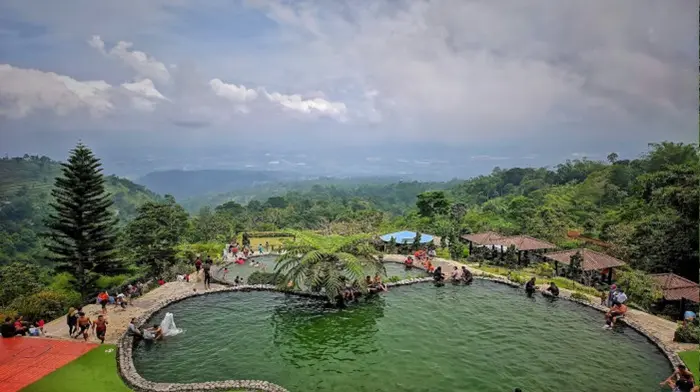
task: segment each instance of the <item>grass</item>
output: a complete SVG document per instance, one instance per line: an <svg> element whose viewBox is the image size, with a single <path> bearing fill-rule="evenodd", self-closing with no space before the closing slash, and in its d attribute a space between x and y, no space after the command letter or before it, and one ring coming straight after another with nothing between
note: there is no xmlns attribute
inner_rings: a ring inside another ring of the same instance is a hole
<svg viewBox="0 0 700 392"><path fill-rule="evenodd" d="M127 392L132 391L123 382L117 373L116 352L116 345L101 345L70 363L23 389L22 392L48 392L57 391L56 386L67 386L71 385L80 390L95 392Z"/></svg>
<svg viewBox="0 0 700 392"><path fill-rule="evenodd" d="M683 352L677 353L686 365L689 371L691 371L694 375L696 384L700 384L700 351L685 351Z"/></svg>
<svg viewBox="0 0 700 392"><path fill-rule="evenodd" d="M102 345L85 354L74 361L50 374L36 382L24 388L21 392L57 392L57 386L65 386L66 390L77 390L95 392L131 392L132 390L125 385L117 373L116 350L116 345ZM232 390L228 392L246 392L246 390ZM105 352L111 349L111 352Z"/></svg>

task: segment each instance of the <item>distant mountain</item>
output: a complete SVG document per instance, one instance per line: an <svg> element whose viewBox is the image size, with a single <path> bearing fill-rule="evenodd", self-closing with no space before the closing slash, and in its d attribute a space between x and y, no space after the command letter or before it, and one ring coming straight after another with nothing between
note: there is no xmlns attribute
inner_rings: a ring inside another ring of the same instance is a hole
<svg viewBox="0 0 700 392"><path fill-rule="evenodd" d="M231 170L195 170L191 171L179 170L170 170L152 172L140 178L136 182L155 192L163 195L168 194L172 195L178 200L238 190L265 184L299 180L303 178L299 174L277 171Z"/></svg>
<svg viewBox="0 0 700 392"><path fill-rule="evenodd" d="M297 192L301 194L322 193L332 188L345 192L350 192L362 197L372 197L374 192L392 193L395 187L411 188L410 193L419 193L425 190L434 188L441 189L447 187L449 183L421 183L392 176L392 177L373 176L371 177L349 177L345 178L323 177L308 180L284 182L277 182L258 185L229 192L215 193L181 200L180 204L191 213L195 213L205 206L215 207L230 201L235 201L244 205L253 199L263 201L274 196L283 196L290 192Z"/></svg>

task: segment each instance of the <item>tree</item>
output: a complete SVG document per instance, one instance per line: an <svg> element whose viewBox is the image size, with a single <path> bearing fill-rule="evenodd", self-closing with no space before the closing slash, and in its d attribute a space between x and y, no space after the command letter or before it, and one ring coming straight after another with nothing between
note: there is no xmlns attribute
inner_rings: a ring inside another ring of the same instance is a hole
<svg viewBox="0 0 700 392"><path fill-rule="evenodd" d="M615 164L617 161L619 157L617 153L613 152L609 154L608 153L607 159L610 164Z"/></svg>
<svg viewBox="0 0 700 392"><path fill-rule="evenodd" d="M0 281L4 283L0 287L0 308L6 308L15 299L21 296L27 296L39 292L44 286L41 278L43 274L41 270L37 265L26 263L15 262L10 264L0 267Z"/></svg>
<svg viewBox="0 0 700 392"><path fill-rule="evenodd" d="M330 302L335 303L341 297L347 279L362 288L366 288L364 280L365 275L385 272L384 266L374 248L365 236L355 236L347 237L333 236L325 237L298 233L295 242L285 245L284 252L279 258L275 267L275 272L284 278L284 282L292 282L295 287L307 288L313 292L325 294Z"/></svg>
<svg viewBox="0 0 700 392"><path fill-rule="evenodd" d="M570 257L570 263L567 269L566 274L567 278L578 282L580 280L583 273L582 264L583 266L583 257L580 251L578 251Z"/></svg>
<svg viewBox="0 0 700 392"><path fill-rule="evenodd" d="M656 302L662 298L663 293L658 283L650 275L646 274L641 271L633 269L623 269L618 272L616 280L617 285L623 288L628 296L630 302L640 306L645 309L649 309Z"/></svg>
<svg viewBox="0 0 700 392"><path fill-rule="evenodd" d="M421 245L421 233L417 232L415 238L414 236L413 242L411 247L413 251L420 249Z"/></svg>
<svg viewBox="0 0 700 392"><path fill-rule="evenodd" d="M75 277L78 291L85 297L91 294L95 288L94 284L100 275L117 275L122 269L121 263L115 256L115 237L117 221L110 209L112 202L110 195L106 193L100 160L83 144L79 143L72 152L66 163L62 163L62 175L56 178L52 194L55 200L50 203L53 211L48 217L46 226L50 230L47 234L49 241L48 248L53 254L52 259L56 264L57 270L70 272Z"/></svg>
<svg viewBox="0 0 700 392"><path fill-rule="evenodd" d="M181 241L187 231L188 216L184 209L171 197L167 197L164 203L148 202L139 208L137 217L127 225L125 243L128 251L137 262L147 268L152 276L157 277L169 266L175 264L176 245Z"/></svg>
<svg viewBox="0 0 700 392"><path fill-rule="evenodd" d="M436 215L444 215L449 213L450 209L450 204L444 192L440 191L430 191L419 194L417 197L418 199L416 203L419 213L423 217L432 217Z"/></svg>

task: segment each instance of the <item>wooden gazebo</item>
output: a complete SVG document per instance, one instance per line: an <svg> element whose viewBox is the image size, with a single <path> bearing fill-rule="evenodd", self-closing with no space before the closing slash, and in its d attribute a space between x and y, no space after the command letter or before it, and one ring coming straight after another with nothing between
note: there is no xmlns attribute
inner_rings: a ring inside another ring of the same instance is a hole
<svg viewBox="0 0 700 392"><path fill-rule="evenodd" d="M526 254L531 251L545 251L549 249L555 249L557 245L526 235L519 235L515 236L505 237L493 240L493 244L507 248L511 246L515 247L518 257L518 263L521 262L523 253Z"/></svg>
<svg viewBox="0 0 700 392"><path fill-rule="evenodd" d="M658 283L662 290L664 301L680 301L681 314L684 310L686 305L686 301L690 301L696 303L700 303L700 287L697 283L678 275L671 273L663 273L659 274L651 274L652 278Z"/></svg>
<svg viewBox="0 0 700 392"><path fill-rule="evenodd" d="M559 264L570 265L571 257L579 251L583 259L581 268L584 272L595 271L603 271L607 270L607 281L609 285L612 281L613 268L619 267L625 265L626 263L618 259L603 253L584 248L561 251L545 254L544 257L553 261L554 261L555 272L558 274Z"/></svg>
<svg viewBox="0 0 700 392"><path fill-rule="evenodd" d="M493 244L496 239L504 238L501 234L491 231L486 232L469 234L461 236L462 239L468 243L469 247L470 254L472 253L474 244L479 245L489 245Z"/></svg>

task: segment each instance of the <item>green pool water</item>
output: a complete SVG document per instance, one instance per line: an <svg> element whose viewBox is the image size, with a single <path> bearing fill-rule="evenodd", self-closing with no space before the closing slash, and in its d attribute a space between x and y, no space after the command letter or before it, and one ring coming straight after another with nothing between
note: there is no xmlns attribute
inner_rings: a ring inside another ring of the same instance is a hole
<svg viewBox="0 0 700 392"><path fill-rule="evenodd" d="M427 276L425 272L416 268L407 271L403 265L398 263L386 263L384 264L386 272L385 278L396 277L403 279ZM249 261L242 265L239 265L234 263L227 266L228 270L225 280L233 283L237 275L245 281L246 283L248 278L254 271L263 271L262 269L253 267ZM268 255L264 256L260 256L255 258L256 261L265 265L264 271L269 272L273 272L275 266L276 256ZM223 270L216 276L223 278Z"/></svg>
<svg viewBox="0 0 700 392"><path fill-rule="evenodd" d="M525 392L542 391L659 391L658 383L670 374L671 368L661 353L642 336L627 327L617 332L602 330L602 313L564 300L552 301L540 296L528 299L521 290L478 279L470 286L447 286L436 288L431 283L392 288L386 293L344 310L324 309L316 300L267 292L221 293L189 299L172 305L153 316L159 322L167 312L172 312L177 326L184 329L184 333L150 345L140 344L134 351L135 367L145 379L161 382L199 382L230 379L259 379L274 382L294 392L323 391L369 392L400 391L443 392L464 391L503 392L520 386Z"/></svg>

